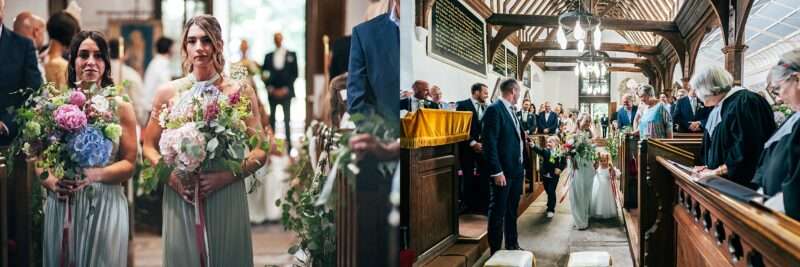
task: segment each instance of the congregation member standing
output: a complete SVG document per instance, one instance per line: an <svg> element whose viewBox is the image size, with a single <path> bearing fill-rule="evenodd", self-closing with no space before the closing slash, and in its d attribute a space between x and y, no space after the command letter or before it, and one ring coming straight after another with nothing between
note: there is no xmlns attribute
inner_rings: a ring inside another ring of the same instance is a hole
<svg viewBox="0 0 800 267"><path fill-rule="evenodd" d="M486 100L488 97L488 88L485 84L479 83L471 85L471 97L467 99L457 102L456 111L467 111L472 113L472 121L469 134L469 140L464 141L459 143L459 159L463 178L462 183L462 187L459 198L467 208L467 212L481 214L486 214L489 195L489 185L488 175L482 168L485 163L483 156L483 141L481 137L482 127L482 120L486 107Z"/></svg>
<svg viewBox="0 0 800 267"><path fill-rule="evenodd" d="M262 66L265 73L262 77L267 88L270 108L270 116L269 121L271 129L275 130L275 113L277 105L281 105L283 112L283 117L286 139L286 151L289 152L291 148L291 130L290 121L291 117L290 113L291 101L295 96L294 83L298 76L298 66L296 53L283 47L283 34L279 32L274 34L275 51L271 52L266 55Z"/></svg>
<svg viewBox="0 0 800 267"><path fill-rule="evenodd" d="M532 109L531 100L525 99L522 103L522 109L516 114L519 120L524 131L528 134L532 134L536 133L538 127L537 116Z"/></svg>
<svg viewBox="0 0 800 267"><path fill-rule="evenodd" d="M637 106L633 104L633 96L629 94L625 94L622 98L623 107L619 108L617 112L617 117L618 127L621 129L625 127L633 127L633 121L636 114L637 114L638 108Z"/></svg>
<svg viewBox="0 0 800 267"><path fill-rule="evenodd" d="M136 111L136 115L140 125L144 128L152 108L152 104L157 87L172 80L170 66L170 60L173 54L172 49L174 42L171 38L161 37L155 42L156 54L147 66L144 77L144 85L143 89L137 98L133 99L134 107Z"/></svg>
<svg viewBox="0 0 800 267"><path fill-rule="evenodd" d="M684 133L702 133L704 128L705 123L712 108L705 107L703 102L697 96L695 90L691 89L688 94L688 95L679 99L675 105L675 109L672 115L673 121L677 127L677 132Z"/></svg>
<svg viewBox="0 0 800 267"><path fill-rule="evenodd" d="M438 105L435 103L427 99L429 97L430 87L428 82L420 80L418 80L413 83L412 87L413 91L413 95L399 100L399 106L400 110L406 110L410 112L414 112L420 108L434 109L438 109Z"/></svg>
<svg viewBox="0 0 800 267"><path fill-rule="evenodd" d="M5 11L5 0L0 0L0 78L0 113L0 145L4 146L9 145L17 134L17 127L13 120L14 116L9 110L19 108L27 97L25 94L14 93L21 89L30 88L38 89L42 83L42 77L38 67L37 53L31 40L11 31L11 30L2 25Z"/></svg>
<svg viewBox="0 0 800 267"><path fill-rule="evenodd" d="M499 251L505 239L505 250L520 250L517 233L517 214L524 176L523 149L525 136L515 115L515 107L513 103L517 102L520 92L519 84L514 79L507 79L500 84L501 97L487 108L483 122L483 134L485 142L485 157L487 161L487 168L492 180L489 209L489 216L488 231L491 254Z"/></svg>
<svg viewBox="0 0 800 267"><path fill-rule="evenodd" d="M550 102L545 102L544 107L542 111L538 117L538 123L539 133L551 135L556 134L556 130L558 129L559 125L559 115L551 110Z"/></svg>

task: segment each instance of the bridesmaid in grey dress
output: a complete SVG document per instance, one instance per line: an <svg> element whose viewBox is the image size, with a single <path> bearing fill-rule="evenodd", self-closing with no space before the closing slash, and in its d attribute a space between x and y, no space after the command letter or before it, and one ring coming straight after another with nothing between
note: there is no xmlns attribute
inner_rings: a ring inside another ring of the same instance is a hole
<svg viewBox="0 0 800 267"><path fill-rule="evenodd" d="M580 230L584 230L589 227L589 223L591 200L591 191L593 186L595 171L592 160L579 156L572 155L574 160L570 160L569 163L573 177L571 181L569 194L571 211L575 225ZM575 134L587 135L592 139L597 136L594 132L591 121L591 117L587 113L582 113L578 120L578 128Z"/></svg>
<svg viewBox="0 0 800 267"><path fill-rule="evenodd" d="M127 201L121 184L130 178L134 171L137 152L136 121L132 105L117 98L108 100L116 102L122 133L119 143L114 145L114 150L111 162L104 167L83 169L85 178L77 181L57 179L51 175L41 183L48 191L44 211L43 266L60 266L63 259L68 265L79 266L123 266L127 264L129 221ZM69 84L78 84L83 88L95 85L104 87L113 85L110 75L110 63L108 46L101 33L94 31L84 31L75 36L70 46L68 74ZM69 211L72 217L72 226L67 236L67 246L62 246L63 235L62 231L65 221L65 214ZM37 168L39 175L44 171ZM69 204L65 201L68 196L70 200Z"/></svg>
<svg viewBox="0 0 800 267"><path fill-rule="evenodd" d="M191 201L195 193L191 187L182 185L180 180L173 172L168 183L169 189L164 190L163 205L163 224L164 266L253 266L251 235L244 179L247 175L236 176L229 171L201 173L196 178L200 184L198 194L205 203L203 210L205 214L205 236L198 236L195 226L195 209ZM223 93L229 95L238 92L252 100L250 110L255 111L257 98L253 89L240 83L233 82L221 76L224 65L221 30L218 22L213 16L199 15L189 20L186 25L181 44L185 70L189 75L161 86L156 93L152 115L143 134L144 138L144 156L154 165L162 159L157 147L163 130L159 123L158 115L164 106L169 107L171 111L182 110L182 99L193 98L204 91L195 89L213 85ZM255 148L250 152L242 164L244 174L251 174L261 167L266 159L266 154L263 150ZM245 122L255 135L255 129L261 129L258 112L252 112L253 116L247 118ZM205 243L205 252L199 249L201 243Z"/></svg>

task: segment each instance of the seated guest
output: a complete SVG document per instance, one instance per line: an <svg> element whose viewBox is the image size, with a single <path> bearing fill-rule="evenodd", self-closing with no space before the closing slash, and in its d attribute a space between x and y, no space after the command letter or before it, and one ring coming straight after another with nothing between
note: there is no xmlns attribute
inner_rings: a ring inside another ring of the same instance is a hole
<svg viewBox="0 0 800 267"><path fill-rule="evenodd" d="M640 135L641 139L654 138L673 138L672 119L665 104L655 97L655 90L651 85L643 84L637 89L637 93L643 104L649 107L645 110L644 110L640 117L638 128L634 133Z"/></svg>
<svg viewBox="0 0 800 267"><path fill-rule="evenodd" d="M762 188L764 194L776 197L772 199L779 201L778 206L782 205L785 213L796 220L800 220L800 90L800 49L796 49L781 56L779 64L773 67L768 77L771 92L778 95L794 112L781 126L775 134L770 137L764 145L759 164L754 177L753 182ZM767 201L769 207L771 202Z"/></svg>
<svg viewBox="0 0 800 267"><path fill-rule="evenodd" d="M400 100L400 110L406 110L410 112L414 112L420 108L438 109L438 106L431 101L426 98L429 96L429 86L428 82L420 80L416 80L412 86L413 92L414 90L414 95Z"/></svg>
<svg viewBox="0 0 800 267"><path fill-rule="evenodd" d="M477 83L471 86L471 97L467 99L457 102L456 111L468 111L472 113L472 120L469 135L469 140L459 143L459 159L463 177L463 186L461 190L459 199L461 199L469 212L485 215L487 211L489 198L489 191L488 174L481 168L485 164L482 156L483 150L483 141L481 137L483 115L486 109L486 99L488 99L488 86L481 83Z"/></svg>
<svg viewBox="0 0 800 267"><path fill-rule="evenodd" d="M517 112L517 116L523 130L528 134L534 134L537 129L537 117L535 113L531 111L532 107L529 99L524 99L522 105L522 111Z"/></svg>
<svg viewBox="0 0 800 267"><path fill-rule="evenodd" d="M690 90L687 96L679 99L675 105L675 109L672 115L673 121L677 127L677 131L683 133L701 133L704 128L703 126L708 118L711 109L704 106L703 102L698 99L694 90Z"/></svg>
<svg viewBox="0 0 800 267"><path fill-rule="evenodd" d="M544 102L544 108L538 116L538 125L539 133L547 134L551 135L556 133L559 125L559 121L558 114L552 111L549 102Z"/></svg>
<svg viewBox="0 0 800 267"><path fill-rule="evenodd" d="M713 175L722 176L747 187L756 187L751 182L760 158L760 153L765 143L774 132L776 128L771 107L764 98L742 87L733 87L733 76L720 66L713 66L695 73L691 80L691 87L695 89L697 95L706 106L714 107L709 115L703 139L703 146L701 158L704 165L694 168L701 175Z"/></svg>
<svg viewBox="0 0 800 267"><path fill-rule="evenodd" d="M435 105L440 109L445 109L449 106L447 102L443 100L442 95L441 89L437 86L435 85L431 87L430 92L431 99L434 105Z"/></svg>
<svg viewBox="0 0 800 267"><path fill-rule="evenodd" d="M633 96L629 94L625 94L622 98L623 107L619 108L617 112L617 120L619 128L629 127L633 127L633 120L638 108L636 105L633 105Z"/></svg>

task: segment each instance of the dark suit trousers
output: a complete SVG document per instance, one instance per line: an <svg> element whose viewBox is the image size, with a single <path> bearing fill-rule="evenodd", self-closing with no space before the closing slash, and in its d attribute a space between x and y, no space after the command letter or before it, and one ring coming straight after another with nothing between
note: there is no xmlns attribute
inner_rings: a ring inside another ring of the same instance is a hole
<svg viewBox="0 0 800 267"><path fill-rule="evenodd" d="M387 177L377 169L378 162L374 159L366 158L358 163L360 171L356 179L356 187L357 197L356 202L357 210L356 215L358 236L367 238L357 240L357 254L358 266L396 266L398 261L396 254L401 250L397 242L399 234L396 228L389 224L388 217L392 207L388 197L391 191L391 177Z"/></svg>
<svg viewBox="0 0 800 267"><path fill-rule="evenodd" d="M285 131L286 139L286 148L287 154L291 148L291 130L290 121L291 117L290 114L291 98L287 96L288 97L282 98L277 98L269 97L270 112L269 121L271 128L275 131L275 112L278 104L283 108Z"/></svg>
<svg viewBox="0 0 800 267"><path fill-rule="evenodd" d="M542 177L544 188L547 195L547 212L554 212L556 204L556 191L559 179L556 175L555 178ZM555 176L552 173L551 176Z"/></svg>
<svg viewBox="0 0 800 267"><path fill-rule="evenodd" d="M462 186L463 191L460 197L467 207L469 212L471 212L485 215L488 208L490 182L484 167L485 163L480 154L476 154L467 144L460 152L462 153L460 162L463 175Z"/></svg>
<svg viewBox="0 0 800 267"><path fill-rule="evenodd" d="M505 235L505 247L508 248L518 247L517 224L517 211L519 204L522 187L523 177L512 178L506 177L507 186L502 187L492 184L489 208L489 220L488 231L490 248L492 254L501 249L501 244Z"/></svg>

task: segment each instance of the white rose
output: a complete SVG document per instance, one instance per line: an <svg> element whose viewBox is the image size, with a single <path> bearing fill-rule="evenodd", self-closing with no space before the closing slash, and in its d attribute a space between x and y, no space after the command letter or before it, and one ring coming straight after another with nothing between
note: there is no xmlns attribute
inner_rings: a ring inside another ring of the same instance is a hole
<svg viewBox="0 0 800 267"><path fill-rule="evenodd" d="M99 95L96 95L91 98L92 107L98 112L103 113L108 111L109 107L109 103L107 99L103 96Z"/></svg>

